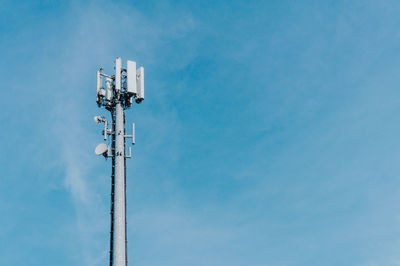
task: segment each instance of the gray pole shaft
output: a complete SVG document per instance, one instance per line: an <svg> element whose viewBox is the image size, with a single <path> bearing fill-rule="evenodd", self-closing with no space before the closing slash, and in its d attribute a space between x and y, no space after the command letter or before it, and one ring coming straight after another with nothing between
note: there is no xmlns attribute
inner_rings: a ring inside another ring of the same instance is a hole
<svg viewBox="0 0 400 266"><path fill-rule="evenodd" d="M124 125L124 113L123 108L120 102L118 102L115 107L115 149L114 153L115 163L115 184L114 207L114 213L113 222L114 226L113 241L113 266L126 266L126 216L125 207L126 209L125 192L125 162Z"/></svg>

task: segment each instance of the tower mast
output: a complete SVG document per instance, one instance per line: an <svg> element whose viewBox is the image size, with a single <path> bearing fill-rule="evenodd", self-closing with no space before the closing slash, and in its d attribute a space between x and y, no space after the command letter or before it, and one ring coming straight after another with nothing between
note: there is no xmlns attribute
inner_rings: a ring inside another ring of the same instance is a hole
<svg viewBox="0 0 400 266"><path fill-rule="evenodd" d="M94 119L96 123L104 123L103 136L105 142L111 134L112 143L111 148L105 143L101 143L96 147L95 152L98 155L102 155L107 158L112 156L111 195L111 213L110 248L110 266L127 266L127 244L126 221L126 158L131 158L131 147L129 147L129 154L126 153L126 138L131 138L133 145L135 141L134 123L132 126L132 135L125 135L125 116L124 111L132 106L133 101L140 103L144 98L144 71L143 67L136 69L136 62L127 60L127 68L123 70L120 56L115 61L115 75L110 76L103 73L101 68L97 73L97 78L96 101L99 107L104 107L111 113L112 121L112 129L108 129L108 122L106 118L97 116ZM103 77L105 77L105 89L103 86Z"/></svg>

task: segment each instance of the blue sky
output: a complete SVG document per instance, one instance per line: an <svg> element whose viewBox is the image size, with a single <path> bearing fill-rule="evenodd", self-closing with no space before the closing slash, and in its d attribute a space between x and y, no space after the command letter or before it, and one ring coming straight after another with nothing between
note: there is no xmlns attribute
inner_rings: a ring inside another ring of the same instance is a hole
<svg viewBox="0 0 400 266"><path fill-rule="evenodd" d="M0 265L107 265L109 248L110 162L95 156L92 149L102 140L100 127L92 121L94 115L108 115L95 104L95 73L100 66L111 74L115 57L134 60L146 68L146 100L127 112L127 121L136 123L135 158L127 162L128 230L128 259L130 265L196 266L355 265L400 265L400 178L400 145L398 140L400 133L400 23L398 19L400 2L394 1L211 1L4 1L0 3L0 69L2 104L0 136L2 140L0 202Z"/></svg>

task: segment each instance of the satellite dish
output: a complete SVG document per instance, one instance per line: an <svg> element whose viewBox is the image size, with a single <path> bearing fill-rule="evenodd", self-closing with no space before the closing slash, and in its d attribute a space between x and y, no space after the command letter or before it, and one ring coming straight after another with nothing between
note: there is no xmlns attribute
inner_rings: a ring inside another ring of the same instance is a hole
<svg viewBox="0 0 400 266"><path fill-rule="evenodd" d="M101 155L106 156L108 150L108 146L104 143L101 143L97 145L95 149L95 154L97 155Z"/></svg>

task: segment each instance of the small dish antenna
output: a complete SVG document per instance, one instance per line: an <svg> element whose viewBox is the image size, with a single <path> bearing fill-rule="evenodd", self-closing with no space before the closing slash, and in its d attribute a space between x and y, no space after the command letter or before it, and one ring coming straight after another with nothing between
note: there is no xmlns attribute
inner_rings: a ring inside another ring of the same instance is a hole
<svg viewBox="0 0 400 266"><path fill-rule="evenodd" d="M98 155L102 155L106 157L107 155L108 147L105 143L101 143L97 145L95 149L95 154Z"/></svg>

